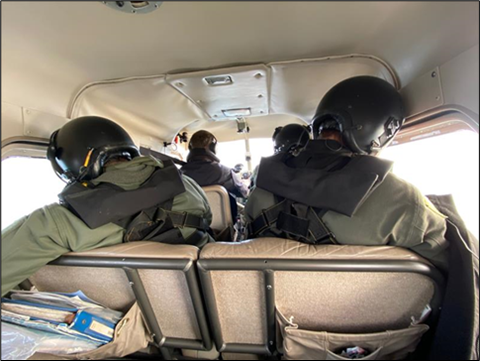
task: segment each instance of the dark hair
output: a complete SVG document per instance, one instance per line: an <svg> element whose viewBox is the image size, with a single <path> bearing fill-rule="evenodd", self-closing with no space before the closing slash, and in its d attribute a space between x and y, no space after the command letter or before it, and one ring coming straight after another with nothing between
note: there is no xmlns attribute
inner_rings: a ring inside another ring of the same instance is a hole
<svg viewBox="0 0 480 361"><path fill-rule="evenodd" d="M207 149L212 148L212 144L214 145L216 144L216 140L215 136L211 133L207 131L203 130L199 130L201 131L198 131L194 134L193 135L190 140L189 147L191 149L200 148Z"/></svg>
<svg viewBox="0 0 480 361"><path fill-rule="evenodd" d="M108 159L108 160L104 165L104 167L120 163L126 162L132 160L125 157L115 157Z"/></svg>
<svg viewBox="0 0 480 361"><path fill-rule="evenodd" d="M317 139L333 139L340 143L340 144L344 145L343 137L342 133L338 130L332 129L323 129L319 134Z"/></svg>

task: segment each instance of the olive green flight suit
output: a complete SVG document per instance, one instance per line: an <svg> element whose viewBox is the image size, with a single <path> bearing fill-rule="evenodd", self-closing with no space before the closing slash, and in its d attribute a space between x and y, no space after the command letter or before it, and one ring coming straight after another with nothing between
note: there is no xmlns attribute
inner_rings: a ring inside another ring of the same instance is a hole
<svg viewBox="0 0 480 361"><path fill-rule="evenodd" d="M122 243L125 231L118 225L110 223L91 230L85 223L66 208L55 203L37 210L27 216L20 219L2 231L2 297L20 283L32 275L42 267L64 254L70 252L80 252ZM103 182L114 184L126 190L138 189L158 167L164 167L162 162L150 157L139 157L127 162L119 163L107 167L104 173L92 182L96 184ZM212 215L206 196L201 187L190 178L182 176L183 181L186 191L174 198L172 211L186 212L205 218L208 224L212 223ZM187 238L196 230L191 228L181 228L182 237ZM206 233L198 246L202 246L206 243L214 240Z"/></svg>
<svg viewBox="0 0 480 361"><path fill-rule="evenodd" d="M414 186L389 172L382 181L368 196L351 217L329 210L321 218L331 232L335 235L335 241L343 245L356 245L375 246L384 245L408 248L425 258L444 271L448 268L448 259L447 254L448 242L445 238L447 217L440 213L430 201ZM309 153L305 152L303 160L290 159L292 164L300 164L293 168L307 168L315 166L302 161L309 158L321 168L349 157L347 151L335 152L328 151L319 140L311 143L311 149L318 148ZM245 208L245 214L248 222L252 222L264 211L277 203L274 194L264 189L256 187L251 194ZM276 175L267 174L269 182L275 182ZM260 236L276 235L269 232ZM303 182L297 182L299 188Z"/></svg>

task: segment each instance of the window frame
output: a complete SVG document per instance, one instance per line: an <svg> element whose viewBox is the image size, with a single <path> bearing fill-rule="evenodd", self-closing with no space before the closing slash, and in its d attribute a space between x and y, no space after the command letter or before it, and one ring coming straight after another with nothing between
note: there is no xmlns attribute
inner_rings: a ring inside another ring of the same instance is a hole
<svg viewBox="0 0 480 361"><path fill-rule="evenodd" d="M467 109L463 109L463 107L444 106L407 118L404 125L393 141L390 147L436 136L443 135L461 130L468 130L479 134L479 124L478 117Z"/></svg>
<svg viewBox="0 0 480 361"><path fill-rule="evenodd" d="M40 158L46 158L48 144L49 142L48 140L43 138L25 137L16 137L14 138L10 138L2 141L1 150L1 159L2 161L11 157L17 157Z"/></svg>
<svg viewBox="0 0 480 361"><path fill-rule="evenodd" d="M478 146L478 134L479 136L478 122L464 114L459 112L448 112L441 114L436 113L431 117L422 117L406 123L406 124L395 138L391 145L385 148L385 152L397 146L405 146L408 144L422 141L439 136L444 136L459 132L473 132L468 136L472 137L477 136L477 140L471 139L469 143ZM463 196L456 198L461 192L457 193L456 186L445 192L441 191L428 191L418 183L408 177L404 174L397 173L397 175L418 187L424 195L431 194L450 194L454 197L457 209L468 230L477 237L478 225L474 222L475 217L471 218L465 212L465 197ZM445 162L446 158L433 152L425 158L435 162L438 160ZM477 163L472 161L467 168L472 170L472 175L478 174L478 168L475 169ZM415 161L409 158L404 165L410 168ZM478 189L478 183L473 182L470 186L464 189ZM437 145L447 145L447 146L454 143L442 142ZM427 151L419 152L413 153L419 155L427 153ZM397 155L403 154L403 150L399 148ZM434 147L423 148L426 150L434 150ZM416 172L423 176L429 173ZM439 164L432 169L437 169ZM394 160L392 157L387 159Z"/></svg>
<svg viewBox="0 0 480 361"><path fill-rule="evenodd" d="M394 142L390 146L401 144L426 138L433 136L446 134L463 129L473 131L479 134L479 122L478 115L464 107L455 105L448 105L439 107L411 116L407 118L404 125L395 138ZM46 158L47 147L50 139L25 136L20 136L4 139L1 144L2 152L2 161L7 158L16 156L25 157Z"/></svg>

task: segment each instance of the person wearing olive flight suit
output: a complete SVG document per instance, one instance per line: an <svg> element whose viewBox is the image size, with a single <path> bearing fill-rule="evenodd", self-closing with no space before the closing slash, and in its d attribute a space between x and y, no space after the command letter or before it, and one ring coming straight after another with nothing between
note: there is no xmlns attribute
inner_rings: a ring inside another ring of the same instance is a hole
<svg viewBox="0 0 480 361"><path fill-rule="evenodd" d="M318 106L312 122L313 139L299 155L277 155L261 160L256 187L249 198L245 210L250 238L273 236L292 239L311 244L331 244L377 246L388 245L408 248L429 260L441 270L446 271L448 267L448 242L445 237L446 227L446 218L416 187L391 173L393 163L374 156L390 143L404 122L405 114L402 98L392 85L381 79L368 76L361 76L344 80L328 91Z"/></svg>
<svg viewBox="0 0 480 361"><path fill-rule="evenodd" d="M60 202L43 207L20 219L2 231L2 297L45 265L68 252L80 252L127 242L145 240L176 244L190 244L200 247L213 240L208 232L212 217L206 194L192 179L181 174L171 162L140 156L139 150L125 130L112 121L101 117L90 116L73 119L51 135L47 156L56 173L68 183L59 196Z"/></svg>

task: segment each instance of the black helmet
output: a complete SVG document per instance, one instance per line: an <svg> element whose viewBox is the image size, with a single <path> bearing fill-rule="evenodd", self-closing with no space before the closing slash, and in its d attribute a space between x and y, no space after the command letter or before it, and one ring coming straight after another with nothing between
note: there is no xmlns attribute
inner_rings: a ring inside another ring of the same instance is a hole
<svg viewBox="0 0 480 361"><path fill-rule="evenodd" d="M216 150L217 140L213 134L209 132L204 130L200 130L193 134L191 138L188 146L189 150L196 149L206 149L210 150L214 154L216 154Z"/></svg>
<svg viewBox="0 0 480 361"><path fill-rule="evenodd" d="M125 130L117 124L107 119L95 116L86 116L71 120L58 130L51 135L47 155L57 175L64 181L87 181L96 178L102 173L104 165L111 159L119 157L131 159L140 155L139 151L131 138Z"/></svg>
<svg viewBox="0 0 480 361"><path fill-rule="evenodd" d="M304 148L310 139L310 128L307 126L303 126L299 124L290 124L283 127L277 127L274 132L272 139L274 143L274 150L275 154L282 152L291 153L297 153Z"/></svg>
<svg viewBox="0 0 480 361"><path fill-rule="evenodd" d="M359 76L342 81L327 92L321 101L312 120L312 129L314 138L318 137L322 130L337 130L342 133L345 145L354 153L367 154L374 153L389 144L403 124L405 116L405 110L401 95L390 83L377 77L367 76Z"/></svg>

